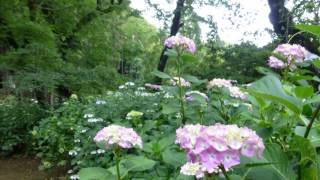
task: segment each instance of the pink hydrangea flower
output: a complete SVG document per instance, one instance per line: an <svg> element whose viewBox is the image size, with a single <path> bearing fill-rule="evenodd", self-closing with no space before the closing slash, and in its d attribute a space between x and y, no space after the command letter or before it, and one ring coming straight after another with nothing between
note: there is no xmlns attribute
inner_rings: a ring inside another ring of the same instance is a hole
<svg viewBox="0 0 320 180"><path fill-rule="evenodd" d="M282 60L280 60L277 58L273 56L270 56L268 60L268 66L272 68L278 69L282 69L285 68L286 65L285 64Z"/></svg>
<svg viewBox="0 0 320 180"><path fill-rule="evenodd" d="M196 51L196 47L194 41L186 37L179 35L175 36L172 36L166 39L164 43L165 46L169 48L180 47L187 51L191 53L194 53Z"/></svg>
<svg viewBox="0 0 320 180"><path fill-rule="evenodd" d="M174 86L178 86L180 81L181 81L181 86L184 87L190 87L191 85L191 83L183 78L181 77L172 77L174 78L170 80L170 84Z"/></svg>
<svg viewBox="0 0 320 180"><path fill-rule="evenodd" d="M241 155L249 157L256 156L260 159L265 148L262 139L252 130L245 127L241 128L236 125L224 125L219 123L212 126L204 126L199 124L193 125L186 125L183 127L176 130L176 143L180 145L180 147L186 150L189 164L197 164L197 171L191 171L195 173L189 173L191 175L199 174L214 173L219 173L219 166L223 165L227 171L240 163L240 159ZM199 169L203 171L202 173L197 172ZM188 173L183 173L187 175Z"/></svg>
<svg viewBox="0 0 320 180"><path fill-rule="evenodd" d="M296 44L290 45L292 44L281 44L277 46L277 47L274 51L275 53L279 53L279 54L284 56L289 62L294 59L297 62L303 62L308 52L303 46Z"/></svg>
<svg viewBox="0 0 320 180"><path fill-rule="evenodd" d="M310 54L303 46L296 44L281 44L277 46L277 47L273 52L277 54L278 54L284 58L284 61L281 60L273 56L270 56L268 60L268 65L273 68L278 69L282 69L286 67L288 67L292 70L296 68L295 62L296 63L301 63L308 59Z"/></svg>
<svg viewBox="0 0 320 180"><path fill-rule="evenodd" d="M94 141L97 142L104 142L106 146L106 148L108 148L113 145L117 145L121 147L122 148L127 148L125 149L131 148L135 146L142 148L143 144L141 137L131 128L127 128L117 125L111 125L104 128L97 132L96 136L94 137Z"/></svg>

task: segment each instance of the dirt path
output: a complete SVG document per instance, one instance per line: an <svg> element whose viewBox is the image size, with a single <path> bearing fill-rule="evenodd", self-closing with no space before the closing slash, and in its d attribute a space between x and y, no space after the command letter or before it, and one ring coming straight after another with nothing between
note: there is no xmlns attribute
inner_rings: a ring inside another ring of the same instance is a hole
<svg viewBox="0 0 320 180"><path fill-rule="evenodd" d="M15 156L14 157L4 158L0 158L0 180L65 180L67 179L61 175L64 174L62 170L56 170L52 172L48 173L43 172L38 170L38 167L40 162L36 159L31 157Z"/></svg>

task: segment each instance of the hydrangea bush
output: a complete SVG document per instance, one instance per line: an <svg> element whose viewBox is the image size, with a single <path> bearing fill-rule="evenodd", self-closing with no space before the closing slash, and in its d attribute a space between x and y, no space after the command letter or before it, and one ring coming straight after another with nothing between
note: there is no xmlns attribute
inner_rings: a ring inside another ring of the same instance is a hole
<svg viewBox="0 0 320 180"><path fill-rule="evenodd" d="M249 84L240 84L232 80L217 78L208 81L189 75L183 74L183 67L191 57L190 53L196 53L196 48L193 41L180 35L167 38L164 44L168 49L167 54L170 60L175 61L177 71L173 75L155 71L153 74L165 80L162 85L148 83L139 86L133 82L128 82L120 86L117 91L110 92L100 97L92 97L84 99L74 99L66 103L64 109L58 109L51 118L34 130L34 134L37 139L41 156L46 162L51 160L45 157L55 157L52 161L57 162L64 160L71 163L70 175L71 179L155 179L185 180L197 178L212 179L316 179L319 173L318 156L316 152L319 125L316 121L320 106L314 106L318 101L318 91L312 85L312 80L300 68L318 64L318 60L306 61L308 53L302 46L286 44L278 47L266 63L277 71L265 70L266 76L259 80ZM60 118L68 126L55 126ZM58 147L63 148L58 157L58 152L49 150ZM72 113L61 115L60 111ZM56 141L62 137L64 141Z"/></svg>

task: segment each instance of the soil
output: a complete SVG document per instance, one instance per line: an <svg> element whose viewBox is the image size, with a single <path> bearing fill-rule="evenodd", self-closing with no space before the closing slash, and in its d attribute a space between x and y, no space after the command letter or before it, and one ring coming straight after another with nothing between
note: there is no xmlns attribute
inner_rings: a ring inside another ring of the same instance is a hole
<svg viewBox="0 0 320 180"><path fill-rule="evenodd" d="M40 161L37 159L33 157L19 156L14 156L10 157L0 157L0 180L66 180L67 178L63 176L66 174L64 169L56 169L49 172L40 171L38 168Z"/></svg>

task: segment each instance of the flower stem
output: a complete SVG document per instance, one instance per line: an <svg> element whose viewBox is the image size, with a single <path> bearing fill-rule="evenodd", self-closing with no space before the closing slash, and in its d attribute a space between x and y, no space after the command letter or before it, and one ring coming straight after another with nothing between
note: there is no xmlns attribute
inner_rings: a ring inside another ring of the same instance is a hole
<svg viewBox="0 0 320 180"><path fill-rule="evenodd" d="M308 136L312 127L313 124L320 111L320 106L319 104L316 110L315 110L312 116L312 118L307 127L304 135L304 138L308 138Z"/></svg>
<svg viewBox="0 0 320 180"><path fill-rule="evenodd" d="M182 119L182 123L185 124L186 121L185 116L184 100L183 99L183 91L181 79L181 69L180 65L181 67L180 60L180 54L178 51L177 62L178 76L179 94L180 107L180 111Z"/></svg>
<svg viewBox="0 0 320 180"><path fill-rule="evenodd" d="M227 180L231 180L227 173L225 168L224 165L221 164L219 167L222 171L222 172L224 175L226 179Z"/></svg>
<svg viewBox="0 0 320 180"><path fill-rule="evenodd" d="M115 157L116 162L116 166L117 178L116 180L121 180L120 171L120 162L119 149L120 151L119 147L115 147L113 152Z"/></svg>

